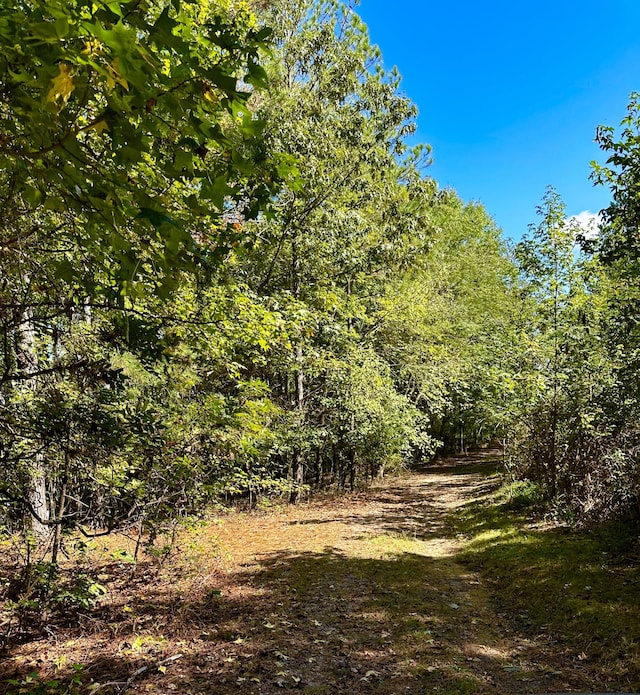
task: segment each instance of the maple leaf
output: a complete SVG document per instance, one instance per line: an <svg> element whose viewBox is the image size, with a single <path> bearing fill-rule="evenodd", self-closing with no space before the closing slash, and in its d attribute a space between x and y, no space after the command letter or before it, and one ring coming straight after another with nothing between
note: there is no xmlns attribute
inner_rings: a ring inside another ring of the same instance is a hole
<svg viewBox="0 0 640 695"><path fill-rule="evenodd" d="M127 92L130 89L127 81L122 75L120 71L121 70L120 66L119 59L115 58L110 65L107 65L107 69L108 73L107 78L107 85L109 89L113 89L116 83L120 84Z"/></svg>
<svg viewBox="0 0 640 695"><path fill-rule="evenodd" d="M52 85L46 97L47 101L52 102L56 102L60 97L65 104L66 104L75 87L72 76L70 74L68 66L63 63L60 63L59 68L59 73L56 77L52 78Z"/></svg>
<svg viewBox="0 0 640 695"><path fill-rule="evenodd" d="M99 135L105 130L109 130L109 127L106 120L102 120L90 126L92 127L90 128L96 131L95 132Z"/></svg>

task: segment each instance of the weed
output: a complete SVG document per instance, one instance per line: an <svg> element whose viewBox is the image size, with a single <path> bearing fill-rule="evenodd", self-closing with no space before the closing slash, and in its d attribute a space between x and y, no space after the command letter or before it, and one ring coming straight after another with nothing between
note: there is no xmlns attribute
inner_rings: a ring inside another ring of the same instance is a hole
<svg viewBox="0 0 640 695"><path fill-rule="evenodd" d="M9 679L3 683L7 688L7 695L79 695L82 682L82 665L78 664L73 666L73 675L70 681L64 682L57 679L44 679L36 670L21 678Z"/></svg>
<svg viewBox="0 0 640 695"><path fill-rule="evenodd" d="M8 583L5 609L17 617L20 629L44 621L51 613L66 614L70 611L91 608L100 597L107 593L107 589L83 572L73 573L66 579L57 564L41 562L28 565Z"/></svg>
<svg viewBox="0 0 640 695"><path fill-rule="evenodd" d="M520 481L514 481L504 487L508 496L507 507L514 510L525 509L533 507L539 507L543 502L544 495L541 487L536 483L529 481L522 480Z"/></svg>

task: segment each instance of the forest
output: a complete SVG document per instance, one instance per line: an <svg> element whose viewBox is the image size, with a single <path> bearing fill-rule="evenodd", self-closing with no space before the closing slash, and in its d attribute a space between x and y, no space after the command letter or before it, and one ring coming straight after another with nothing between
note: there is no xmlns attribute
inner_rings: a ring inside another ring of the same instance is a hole
<svg viewBox="0 0 640 695"><path fill-rule="evenodd" d="M134 556L163 553L167 529L190 523L212 508L266 509L275 504L301 505L321 493L359 494L384 476L423 466L442 456L500 446L506 479L533 500L539 513L578 529L595 529L615 520L636 529L640 516L640 94L631 94L619 128L593 126L603 156L592 167L592 182L611 192L599 229L590 234L568 219L561 194L550 185L522 242L509 244L481 203L466 202L429 176L430 146L412 144L417 108L403 92L397 69L388 70L355 9L339 0L127 0L11 0L0 9L0 517L3 544L20 558L9 592L15 604L33 610L44 597L33 589L45 575L47 587L70 549L123 530L136 539Z"/></svg>

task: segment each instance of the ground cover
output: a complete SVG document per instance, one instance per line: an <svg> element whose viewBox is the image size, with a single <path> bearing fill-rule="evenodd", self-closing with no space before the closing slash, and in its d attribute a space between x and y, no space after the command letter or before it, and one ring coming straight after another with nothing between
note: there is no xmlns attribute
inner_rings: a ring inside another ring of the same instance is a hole
<svg viewBox="0 0 640 695"><path fill-rule="evenodd" d="M216 515L179 532L172 553L131 564L134 539L99 539L82 555L72 555L63 570L71 576L83 572L105 590L94 605L49 613L44 624L18 618L10 606L2 613L3 647L0 682L8 693L103 693L218 693L397 694L535 693L564 691L635 690L640 686L637 655L637 571L629 554L623 562L613 548L602 550L593 539L534 525L497 495L502 481L495 452L446 461L424 470L381 481L372 491L259 512ZM596 638L584 638L599 611L604 613ZM3 573L9 583L13 569L6 552Z"/></svg>
<svg viewBox="0 0 640 695"><path fill-rule="evenodd" d="M554 647L558 652L569 651L577 654L580 661L594 665L604 687L640 690L640 538L632 526L617 522L598 529L582 532L557 524L528 522L524 510L509 497L506 486L494 496L491 507L474 502L457 511L456 528L467 539L461 557L469 567L479 570L489 582L497 609L509 616L513 626Z"/></svg>

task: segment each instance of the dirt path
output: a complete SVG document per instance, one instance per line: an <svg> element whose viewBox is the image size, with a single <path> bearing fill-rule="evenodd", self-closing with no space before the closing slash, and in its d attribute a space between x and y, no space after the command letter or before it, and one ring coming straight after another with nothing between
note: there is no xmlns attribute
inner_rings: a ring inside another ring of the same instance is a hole
<svg viewBox="0 0 640 695"><path fill-rule="evenodd" d="M487 586L457 558L461 546L450 523L457 509L488 494L496 483L494 462L488 454L384 481L371 492L338 500L308 503L259 515L236 514L192 532L182 540L180 556L159 571L148 568L112 591L101 613L87 616L80 633L76 627L56 631L55 639L25 645L14 653L13 664L50 669L65 655L65 664L83 663L82 682L100 684L100 693L250 693L262 695L292 691L312 694L489 693L508 694L589 689L589 677L573 654L559 652L541 636L531 639L517 633L509 616L497 614ZM147 669L127 681L129 676L147 665Z"/></svg>

